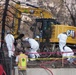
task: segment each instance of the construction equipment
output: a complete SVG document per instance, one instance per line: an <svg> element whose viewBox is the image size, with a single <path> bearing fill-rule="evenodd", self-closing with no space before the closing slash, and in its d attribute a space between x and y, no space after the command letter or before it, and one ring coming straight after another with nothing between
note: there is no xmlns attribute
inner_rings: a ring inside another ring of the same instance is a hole
<svg viewBox="0 0 76 75"><path fill-rule="evenodd" d="M41 25L42 27L41 27L41 32L43 30L43 37L45 39L46 37L49 37L49 40L51 43L58 43L58 39L57 36L58 36L58 34L62 33L62 32L67 32L67 34L71 35L68 37L67 42L68 44L76 44L75 40L76 41L76 37L75 37L76 35L75 32L76 32L76 27L73 26L69 26L69 25L63 25L63 24L58 23L56 20L53 19L44 19L42 20L42 19L36 19L37 22L42 22L43 24ZM40 32L37 32L35 31L35 33L34 33L35 35L40 35ZM48 31L51 25L51 29L50 30L51 30L51 32L50 31ZM47 30L47 32L44 32L44 30ZM47 23L46 23L47 20ZM37 27L37 24L36 27ZM36 28L35 29L36 30ZM43 20L44 20L44 21ZM43 22L42 21L43 21ZM45 23L46 23L46 24ZM50 24L50 25L49 25ZM49 33L48 32L49 32ZM50 36L50 37L49 36Z"/></svg>
<svg viewBox="0 0 76 75"><path fill-rule="evenodd" d="M34 38L39 41L40 45L40 48L43 48L49 46L49 48L51 51L55 50L55 46L58 47L58 40L57 36L59 33L66 32L70 30L74 32L73 35L75 33L76 27L67 25L60 24L60 23L56 21L56 18L55 20L51 12L48 11L39 7L33 6L28 4L26 4L30 6L28 7L22 7L19 2L18 3L12 6L10 4L10 8L14 8L13 9L15 12L13 14L14 17L13 22L12 34L14 35L15 39L18 39L19 37L19 39L23 37L24 35L25 34L20 34L19 30L20 28L19 29L21 21L21 17L22 13L28 14L29 15L34 16L38 19L36 19L36 23L34 27L33 25L34 31L33 30L34 33ZM68 37L67 44L72 45L70 46L75 46L76 44L75 40L76 42L76 37L74 38L73 39L70 35L70 37ZM9 12L11 12L10 9ZM38 35L39 38L37 38ZM43 49L42 49L43 51L45 50Z"/></svg>
<svg viewBox="0 0 76 75"><path fill-rule="evenodd" d="M59 50L58 47L59 47L58 42L59 44L58 37L57 39L58 34L65 32L67 32L67 33L69 36L67 40L67 46L68 44L71 48L75 48L76 46L76 27L67 25L63 25L57 22L56 20L52 19L42 19L44 20L40 19L36 19L37 22L35 28L35 32L34 30L35 37L38 36L41 38L36 38L36 40L39 40L40 44L40 48L42 51L43 53L46 49L48 51L46 52ZM41 30L37 31L38 29L38 27L42 27L40 28L39 29ZM41 23L41 26L40 25Z"/></svg>
<svg viewBox="0 0 76 75"><path fill-rule="evenodd" d="M21 14L24 13L25 13L32 16L36 16L38 18L52 18L52 16L53 18L52 13L49 12L44 9L42 9L38 7L32 7L34 6L27 8L25 8L21 7L19 3L14 6L15 8L15 13L14 24L14 28L12 33L16 39L19 35L18 33L21 19Z"/></svg>
<svg viewBox="0 0 76 75"><path fill-rule="evenodd" d="M25 13L30 15L33 16L37 17L36 21L36 25L34 27L34 38L40 42L40 45L42 43L43 44L47 42L50 42L48 43L52 45L49 47L53 47L50 49L54 50L55 46L55 43L57 46L58 42L58 38L57 37L59 33L66 32L70 30L74 32L73 35L75 33L76 27L72 26L66 25L61 24L55 20L52 14L53 13L51 13L44 9L41 9L41 8L30 5L28 6L32 6L27 8L25 6L25 8L20 6L19 2L18 4L15 5L16 10L15 15L16 13L15 17L16 16L14 19L14 27L13 31L15 32L12 33L16 39L19 35L18 33L20 24L21 16L22 13ZM75 44L76 46L76 41L75 43L76 39L76 36L75 38L69 37L68 38L67 43L70 45L74 46ZM38 35L39 37L39 39L35 37ZM42 44L41 47L43 47ZM40 25L41 23L41 27Z"/></svg>

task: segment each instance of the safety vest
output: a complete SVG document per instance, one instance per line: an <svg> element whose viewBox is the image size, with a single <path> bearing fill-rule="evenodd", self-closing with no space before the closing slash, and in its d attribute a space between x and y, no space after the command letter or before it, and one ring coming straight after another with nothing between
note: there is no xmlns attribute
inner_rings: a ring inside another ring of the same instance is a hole
<svg viewBox="0 0 76 75"><path fill-rule="evenodd" d="M18 66L19 70L26 70L27 64L27 56L24 54L20 54L18 59L19 61L18 62Z"/></svg>

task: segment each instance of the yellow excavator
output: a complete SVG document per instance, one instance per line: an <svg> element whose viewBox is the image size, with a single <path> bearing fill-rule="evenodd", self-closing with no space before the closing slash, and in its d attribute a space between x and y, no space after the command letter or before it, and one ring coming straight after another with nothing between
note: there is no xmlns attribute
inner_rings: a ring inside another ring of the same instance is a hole
<svg viewBox="0 0 76 75"><path fill-rule="evenodd" d="M25 7L21 7L21 6L19 3L15 5L16 11L15 12L16 16L15 14L16 17L14 19L14 28L12 33L16 39L17 37L18 39L19 35L18 32L21 18L21 14L24 13L29 14L29 15L37 17L36 21L36 25L34 27L34 32L33 30L34 34L34 38L39 41L39 42L43 44L45 42L50 42L47 44L51 44L48 46L53 48L51 49L54 50L56 44L58 44L58 37L57 39L58 34L63 33L61 32L66 32L70 34L69 38L68 36L67 44L74 46L76 45L76 37L75 37L76 27L67 25L61 24L55 20L51 12L48 11L39 7L32 6L30 5L32 7L25 8L27 7L23 8ZM74 38L72 38L72 36L71 32L68 31L72 31L73 32L73 36ZM41 46L42 48L42 45Z"/></svg>
<svg viewBox="0 0 76 75"><path fill-rule="evenodd" d="M15 5L16 10L15 11L14 25L14 28L12 33L16 39L19 35L18 34L18 30L20 25L21 15L23 13L25 13L29 15L34 16L38 18L48 18L46 19L51 18L53 17L52 13L49 12L44 9L42 9L38 7L32 7L34 6L26 8L21 7L19 3Z"/></svg>

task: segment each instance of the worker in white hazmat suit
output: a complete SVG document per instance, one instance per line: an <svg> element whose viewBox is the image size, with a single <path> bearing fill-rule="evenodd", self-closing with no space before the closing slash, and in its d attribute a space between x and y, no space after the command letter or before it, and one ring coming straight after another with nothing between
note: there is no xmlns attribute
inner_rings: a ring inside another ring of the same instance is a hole
<svg viewBox="0 0 76 75"><path fill-rule="evenodd" d="M73 59L74 53L73 51L70 47L66 46L66 42L69 35L68 36L67 32L63 32L65 33L60 33L58 36L59 42L59 46L61 53L62 57L64 58L68 58L67 61L70 61L68 62L73 63L74 61L74 57Z"/></svg>
<svg viewBox="0 0 76 75"><path fill-rule="evenodd" d="M71 63L75 62L74 61L74 54L73 50L69 47L68 46L64 46L63 49L62 57L67 58L68 58L67 61L69 61Z"/></svg>
<svg viewBox="0 0 76 75"><path fill-rule="evenodd" d="M7 31L7 35L5 37L5 41L7 46L8 52L8 56L10 57L14 55L15 48L14 45L14 40L15 42L14 36L9 32L11 31Z"/></svg>
<svg viewBox="0 0 76 75"><path fill-rule="evenodd" d="M33 38L29 38L29 35L27 33L24 37L23 41L24 39L24 41L28 41L30 45L30 46L29 50L26 50L27 53L28 51L28 56L31 58L38 58L40 56L37 51L38 51L39 47L39 43L34 39Z"/></svg>
<svg viewBox="0 0 76 75"><path fill-rule="evenodd" d="M63 52L63 48L66 44L67 37L68 37L66 32L62 33L60 33L57 38L58 38L59 42L59 47L61 52Z"/></svg>

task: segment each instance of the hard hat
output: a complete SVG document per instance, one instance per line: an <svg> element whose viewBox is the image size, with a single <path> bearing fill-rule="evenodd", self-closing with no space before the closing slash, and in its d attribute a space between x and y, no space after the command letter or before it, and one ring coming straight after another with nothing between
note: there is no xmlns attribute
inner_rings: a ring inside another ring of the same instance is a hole
<svg viewBox="0 0 76 75"><path fill-rule="evenodd" d="M36 38L39 38L39 36L36 36Z"/></svg>

